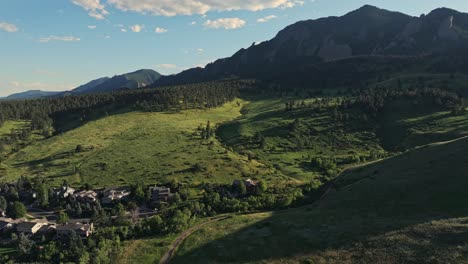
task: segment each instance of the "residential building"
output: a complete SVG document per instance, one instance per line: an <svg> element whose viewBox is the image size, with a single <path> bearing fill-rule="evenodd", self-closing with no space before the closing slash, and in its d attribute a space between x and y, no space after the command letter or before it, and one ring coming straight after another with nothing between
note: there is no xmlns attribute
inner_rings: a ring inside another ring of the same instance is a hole
<svg viewBox="0 0 468 264"><path fill-rule="evenodd" d="M72 188L67 186L63 186L55 190L55 195L60 198L66 198L72 195L75 191L76 190Z"/></svg>
<svg viewBox="0 0 468 264"><path fill-rule="evenodd" d="M171 193L171 189L170 188L155 186L154 187L150 187L150 189L152 196L152 200L155 201L160 201L167 202L171 201L174 196L175 195Z"/></svg>
<svg viewBox="0 0 468 264"><path fill-rule="evenodd" d="M98 195L95 191L90 190L88 191L84 190L73 194L72 197L74 199L79 201L93 203L91 202L96 202Z"/></svg>
<svg viewBox="0 0 468 264"><path fill-rule="evenodd" d="M115 201L121 201L127 199L128 199L129 195L130 195L130 191L126 189L112 189L104 191L104 196L102 200L102 203L105 204L110 204L114 202Z"/></svg>
<svg viewBox="0 0 468 264"><path fill-rule="evenodd" d="M37 233L44 225L47 225L47 223L43 222L30 222L24 221L26 222L21 222L16 225L16 230L18 233L22 233L28 235L33 235Z"/></svg>
<svg viewBox="0 0 468 264"><path fill-rule="evenodd" d="M93 233L94 229L94 225L91 223L82 223L79 222L75 223L71 223L59 226L56 227L57 236L60 238L61 237L65 237L71 235L73 231L74 232L81 237L85 238L89 236Z"/></svg>

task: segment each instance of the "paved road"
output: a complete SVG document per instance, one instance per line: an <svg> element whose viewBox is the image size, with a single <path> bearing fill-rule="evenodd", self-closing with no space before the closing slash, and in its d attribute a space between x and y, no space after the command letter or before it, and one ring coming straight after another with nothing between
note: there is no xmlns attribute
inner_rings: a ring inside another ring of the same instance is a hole
<svg viewBox="0 0 468 264"><path fill-rule="evenodd" d="M200 229L204 226L214 222L223 220L233 217L231 216L219 216L208 221L197 225L185 231L181 234L173 241L165 255L162 257L159 263L162 264L168 264L173 256L175 252L177 249L185 239L196 231Z"/></svg>

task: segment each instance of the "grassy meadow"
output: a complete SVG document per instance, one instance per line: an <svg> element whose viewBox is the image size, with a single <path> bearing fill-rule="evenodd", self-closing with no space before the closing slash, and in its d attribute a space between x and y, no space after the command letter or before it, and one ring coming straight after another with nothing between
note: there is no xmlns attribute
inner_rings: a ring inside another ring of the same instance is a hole
<svg viewBox="0 0 468 264"><path fill-rule="evenodd" d="M247 156L241 155L224 148L216 138L201 140L197 128L201 125L206 126L207 121L211 121L211 127L234 119L240 116L240 108L235 101L219 108L207 110L192 110L175 113L154 113L132 112L111 116L88 123L80 127L47 139L38 141L14 154L1 164L1 180L11 181L21 176L32 176L45 177L53 184L59 184L66 180L73 185L88 183L95 187L128 185L140 181L147 183L167 182L174 178L182 182L193 185L205 182L227 183L237 178L250 176L253 171L257 178L271 174L269 169L261 163L248 160ZM76 152L77 145L82 145L82 151Z"/></svg>

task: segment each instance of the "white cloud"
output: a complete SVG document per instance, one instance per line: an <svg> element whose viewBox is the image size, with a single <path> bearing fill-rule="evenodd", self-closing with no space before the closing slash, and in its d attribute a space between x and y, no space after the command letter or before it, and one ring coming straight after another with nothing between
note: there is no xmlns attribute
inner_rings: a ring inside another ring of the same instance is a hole
<svg viewBox="0 0 468 264"><path fill-rule="evenodd" d="M177 67L177 65L173 64L160 64L155 66L158 68L161 69L176 69Z"/></svg>
<svg viewBox="0 0 468 264"><path fill-rule="evenodd" d="M195 21L193 21L189 24L193 26L197 24L197 22Z"/></svg>
<svg viewBox="0 0 468 264"><path fill-rule="evenodd" d="M105 6L103 3L102 5L100 0L72 0L72 3L81 7L87 11L88 11L88 15L99 20L106 18L104 17L110 13L106 9L105 11Z"/></svg>
<svg viewBox="0 0 468 264"><path fill-rule="evenodd" d="M160 34L168 32L168 30L164 28L158 27L156 27L154 31L156 33Z"/></svg>
<svg viewBox="0 0 468 264"><path fill-rule="evenodd" d="M4 22L0 22L0 30L2 30L10 33L17 32L18 30L17 26L13 24L11 24Z"/></svg>
<svg viewBox="0 0 468 264"><path fill-rule="evenodd" d="M271 16L262 17L264 18L260 18L256 21L259 23L265 23L273 19L277 18L277 16L273 15L269 15Z"/></svg>
<svg viewBox="0 0 468 264"><path fill-rule="evenodd" d="M132 31L136 33L138 33L142 31L144 27L144 25L135 24L135 25L129 27L131 30Z"/></svg>
<svg viewBox="0 0 468 264"><path fill-rule="evenodd" d="M123 32L127 32L127 29L123 28L121 28L120 31Z"/></svg>
<svg viewBox="0 0 468 264"><path fill-rule="evenodd" d="M204 50L205 49L199 48L195 51L197 51L197 53L201 54L202 52L203 54Z"/></svg>
<svg viewBox="0 0 468 264"><path fill-rule="evenodd" d="M228 0L230 1L224 0L107 0L107 3L114 6L119 9L125 11L131 11L140 13L165 16L188 15L192 15L196 14L203 15L210 11L228 11L239 10L258 11L271 8L289 8L299 4L300 5L302 1L292 0ZM99 2L99 0L79 0L82 2Z"/></svg>
<svg viewBox="0 0 468 264"><path fill-rule="evenodd" d="M95 29L98 27L95 25L88 25L88 28L91 29Z"/></svg>
<svg viewBox="0 0 468 264"><path fill-rule="evenodd" d="M221 19L213 20L208 20L204 23L204 27L217 29L222 28L229 30L241 28L246 25L246 21L239 18L219 18Z"/></svg>
<svg viewBox="0 0 468 264"><path fill-rule="evenodd" d="M42 43L47 43L51 41L55 41L72 42L76 42L81 40L80 38L72 36L55 36L51 35L51 36L40 38L38 41Z"/></svg>

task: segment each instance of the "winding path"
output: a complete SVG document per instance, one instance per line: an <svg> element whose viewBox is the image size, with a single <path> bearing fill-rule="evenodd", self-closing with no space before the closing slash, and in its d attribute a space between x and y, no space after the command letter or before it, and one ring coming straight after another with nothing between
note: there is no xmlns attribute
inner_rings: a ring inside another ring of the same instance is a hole
<svg viewBox="0 0 468 264"><path fill-rule="evenodd" d="M185 239L196 231L209 224L218 221L224 220L233 217L231 216L225 216L227 215L223 216L216 217L210 220L192 227L189 229L180 234L172 243L169 248L169 249L160 260L159 264L168 264L179 246L180 246Z"/></svg>

